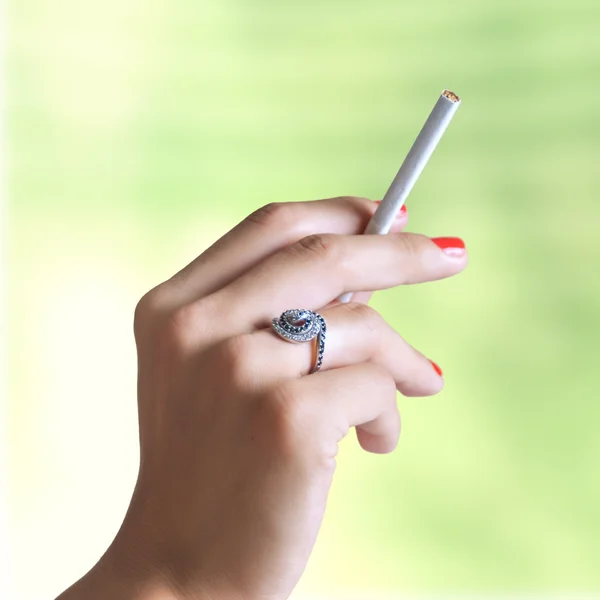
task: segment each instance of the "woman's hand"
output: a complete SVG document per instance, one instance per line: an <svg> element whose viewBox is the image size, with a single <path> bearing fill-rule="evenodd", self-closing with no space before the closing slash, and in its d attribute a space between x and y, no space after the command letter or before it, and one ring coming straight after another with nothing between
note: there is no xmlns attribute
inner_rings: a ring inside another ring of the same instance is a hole
<svg viewBox="0 0 600 600"><path fill-rule="evenodd" d="M135 329L139 360L138 394L141 452L139 478L126 519L113 544L95 568L62 596L66 598L287 599L304 570L319 529L335 467L338 442L355 426L360 445L369 452L391 452L396 446L400 429L395 390L407 396L424 396L438 393L444 384L437 368L389 327L379 314L362 302L339 305L334 299L345 291L358 291L357 300L368 300L368 291L439 279L459 273L467 265L467 254L458 238L431 239L417 234L398 233L407 220L403 212L389 236L360 236L377 205L362 198L339 198L321 201L270 205L254 213L174 277L147 293L136 308ZM312 344L290 344L273 334L269 321L291 307L317 310L327 321L327 343L321 372L310 375Z"/></svg>

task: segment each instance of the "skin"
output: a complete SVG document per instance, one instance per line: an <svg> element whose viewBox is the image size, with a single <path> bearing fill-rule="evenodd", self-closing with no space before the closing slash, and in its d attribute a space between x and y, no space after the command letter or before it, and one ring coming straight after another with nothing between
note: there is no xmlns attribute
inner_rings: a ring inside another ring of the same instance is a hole
<svg viewBox="0 0 600 600"><path fill-rule="evenodd" d="M408 219L402 212L388 236L360 236L377 205L365 198L345 197L310 202L273 204L256 211L181 271L146 294L136 308L134 327L138 353L138 400L141 453L139 475L128 513L113 543L89 573L58 597L62 600L126 599L131 600L282 600L288 598L302 574L318 534L334 472L339 441L354 427L362 449L383 454L395 449L401 427L395 392L410 396L430 396L442 390L443 381L428 359L409 345L367 303L372 290L441 279L461 272L467 264L466 250L457 247L445 252L426 236L400 232ZM329 325L323 370L308 376L312 361L312 344L288 344L270 330L270 320L288 308L310 308L321 313ZM351 304L340 305L335 299L345 291L357 291Z"/></svg>

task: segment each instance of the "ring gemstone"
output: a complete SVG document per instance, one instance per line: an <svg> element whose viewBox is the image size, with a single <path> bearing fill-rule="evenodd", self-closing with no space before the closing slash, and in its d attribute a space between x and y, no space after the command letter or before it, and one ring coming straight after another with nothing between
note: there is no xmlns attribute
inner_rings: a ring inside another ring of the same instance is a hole
<svg viewBox="0 0 600 600"><path fill-rule="evenodd" d="M311 373L317 372L322 366L325 346L325 340L326 324L324 318L319 314L313 311L306 309L291 309L282 313L280 317L272 319L272 328L280 337L289 342L294 343L305 343L317 338L317 351L314 364L310 372Z"/></svg>

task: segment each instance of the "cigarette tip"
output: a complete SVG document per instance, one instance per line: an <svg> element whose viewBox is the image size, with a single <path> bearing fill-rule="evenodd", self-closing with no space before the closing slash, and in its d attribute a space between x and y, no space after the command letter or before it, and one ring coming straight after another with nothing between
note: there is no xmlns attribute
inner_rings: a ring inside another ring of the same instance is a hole
<svg viewBox="0 0 600 600"><path fill-rule="evenodd" d="M460 103L461 101L458 95L451 91L446 89L442 93L443 96L456 103Z"/></svg>

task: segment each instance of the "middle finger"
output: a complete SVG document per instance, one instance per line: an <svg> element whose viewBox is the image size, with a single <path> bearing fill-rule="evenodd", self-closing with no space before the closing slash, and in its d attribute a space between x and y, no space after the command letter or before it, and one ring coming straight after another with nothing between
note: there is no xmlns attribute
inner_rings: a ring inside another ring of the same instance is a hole
<svg viewBox="0 0 600 600"><path fill-rule="evenodd" d="M307 202L290 202L266 205L250 215L183 269L171 278L169 287L177 290L177 303L181 305L210 294L225 286L272 254L310 234L326 233L341 234L362 234L378 203L359 197L339 197ZM407 223L407 214L405 210L399 212L392 231L400 231Z"/></svg>
<svg viewBox="0 0 600 600"><path fill-rule="evenodd" d="M271 318L290 308L297 307L313 309L327 305L343 292L361 292L384 289L399 285L431 281L451 276L463 270L467 263L467 253L460 238L429 238L420 234L402 233L400 234L348 236L342 235L318 235L310 236L268 258L217 293L216 302L229 308L228 313L233 317L229 322L243 324L246 331L269 324Z"/></svg>

